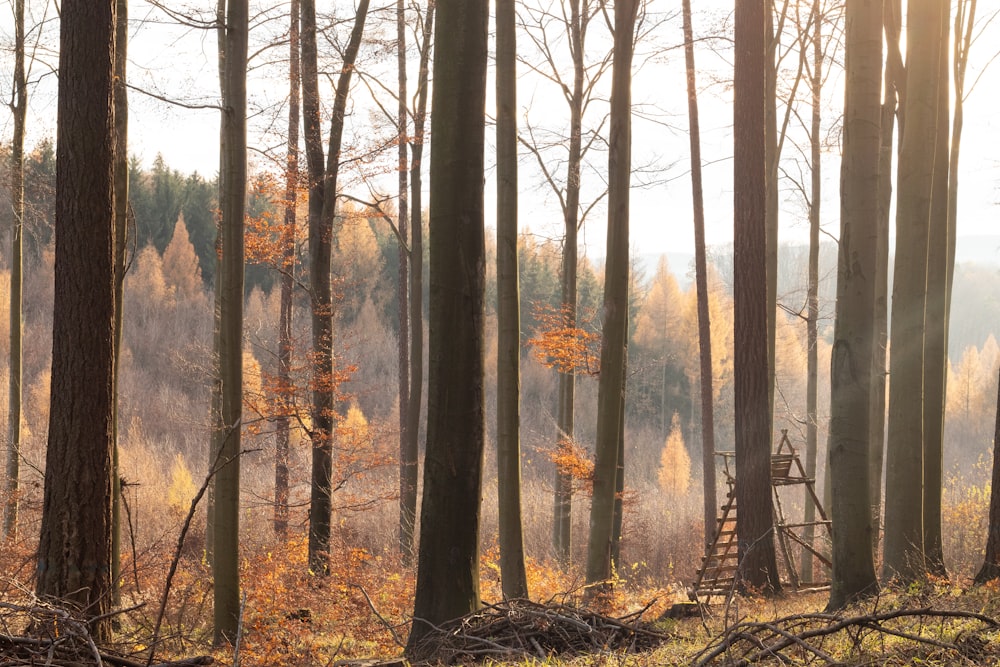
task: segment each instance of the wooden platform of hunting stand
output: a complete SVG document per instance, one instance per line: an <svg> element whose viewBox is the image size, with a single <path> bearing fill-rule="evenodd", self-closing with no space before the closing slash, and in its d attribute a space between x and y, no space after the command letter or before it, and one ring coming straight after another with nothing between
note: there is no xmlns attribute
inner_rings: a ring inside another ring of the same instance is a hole
<svg viewBox="0 0 1000 667"><path fill-rule="evenodd" d="M782 430L779 446L771 458L771 470L772 502L779 560L782 564L782 583L785 590L796 592L823 590L829 588L829 579L805 582L800 580L800 575L793 551L793 546L799 546L804 557L813 558L829 573L831 568L829 557L818 548L819 528L825 532L826 542L831 538L831 524L815 491L815 479L807 476L797 452L791 444L786 430ZM734 589L738 567L737 509L735 490L735 451L716 452L723 460L723 468L728 488L725 504L721 506L715 534L708 545L691 592L692 599L702 602L710 602L713 597L727 597ZM801 485L805 492L805 502L813 502L818 519L813 521L789 522L785 519L779 488ZM805 534L808 528L812 529L814 539L810 542Z"/></svg>

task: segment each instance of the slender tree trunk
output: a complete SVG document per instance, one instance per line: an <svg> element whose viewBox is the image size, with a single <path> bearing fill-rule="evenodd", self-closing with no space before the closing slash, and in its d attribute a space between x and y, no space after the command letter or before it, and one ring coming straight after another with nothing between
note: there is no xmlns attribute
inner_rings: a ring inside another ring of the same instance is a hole
<svg viewBox="0 0 1000 667"><path fill-rule="evenodd" d="M331 277L331 260L340 154L346 106L354 64L359 49L369 4L368 0L360 0L335 91L330 127L327 164L319 175L319 182L310 185L322 190L321 206L315 210L310 202L309 244L313 358L312 381L313 387L312 440L313 448L311 494L309 514L309 558L311 570L320 574L329 574L329 547L332 504L334 400L335 392L333 341L333 308ZM312 52L315 57L315 8L310 0L313 24ZM306 126L315 121L318 127L318 105L314 115L307 116ZM307 138L307 158L310 162L311 180L315 168L310 159ZM303 96L311 96L319 88L310 84L312 92ZM303 28L305 32L305 18L303 14Z"/></svg>
<svg viewBox="0 0 1000 667"><path fill-rule="evenodd" d="M218 354L222 387L221 416L224 434L218 459L216 476L214 547L214 643L235 642L240 620L239 542L239 506L242 415L242 345L244 278L244 221L246 206L247 160L246 127L246 71L249 21L247 0L227 0L222 123L222 170L220 200L222 235L220 321Z"/></svg>
<svg viewBox="0 0 1000 667"><path fill-rule="evenodd" d="M516 16L514 0L496 0L497 192L497 310L498 332L497 383L497 449L500 559L502 590L505 598L528 598L528 592L525 566L521 511L520 406L520 294L518 276L518 198L516 96Z"/></svg>
<svg viewBox="0 0 1000 667"><path fill-rule="evenodd" d="M766 183L766 268L767 306L768 400L769 407L768 418L768 445L774 440L773 425L775 382L775 352L777 305L777 278L779 231L778 179L780 155L778 144L777 111L777 70L776 55L780 41L780 34L775 34L773 0L768 0L765 15L767 46L765 80L766 84L765 101L765 162L767 170Z"/></svg>
<svg viewBox="0 0 1000 667"><path fill-rule="evenodd" d="M981 585L1000 577L1000 383L998 383L998 390L997 407L994 437L994 445L992 475L992 481L989 510L989 527L986 544L984 564L977 574L974 581L975 585ZM974 14L974 10L970 14L970 26Z"/></svg>
<svg viewBox="0 0 1000 667"><path fill-rule="evenodd" d="M111 576L112 435L114 347L114 110L115 0L64 0L61 9L59 68L55 242L55 297L53 308L52 383L40 541L37 554L37 593L40 598L60 600L85 610L96 642L106 641L110 636Z"/></svg>
<svg viewBox="0 0 1000 667"><path fill-rule="evenodd" d="M964 118L963 109L965 94L965 77L975 24L977 0L960 0L956 10L953 46L954 107L950 147L948 201L948 220L949 240L947 265L948 269L945 312L946 318L950 318L952 290L954 279L958 192L958 169L961 139ZM946 341L945 350L948 350L946 330Z"/></svg>
<svg viewBox="0 0 1000 667"><path fill-rule="evenodd" d="M854 2L846 8L846 91L844 121L844 148L841 171L841 217L836 315L831 366L831 413L829 439L829 463L831 471L831 513L833 524L833 574L828 608L834 611L877 590L872 546L872 523L869 478L869 428L874 329L874 274L878 221L878 176L880 141L882 40L881 31L881 2Z"/></svg>
<svg viewBox="0 0 1000 667"><path fill-rule="evenodd" d="M221 264L224 230L221 213L217 211L215 250L217 266L214 277L213 356L212 361L213 367L210 415L210 444L208 466L210 471L214 471L218 466L226 437L226 431L222 416L223 387L221 363L219 354L222 323L221 319L223 292ZM216 0L216 24L220 98L226 100L226 0ZM216 517L215 519L217 477L213 475L208 486L206 509L206 559L210 565L214 563ZM225 186L226 173L224 151L220 149L219 184L220 202ZM225 142L225 126L220 122L220 148Z"/></svg>
<svg viewBox="0 0 1000 667"><path fill-rule="evenodd" d="M875 338L873 350L872 399L869 432L870 464L870 499L872 503L873 528L873 548L877 552L880 536L882 505L882 487L886 417L886 366L888 338L888 295L889 223L892 194L893 133L899 101L900 84L904 75L899 47L901 13L900 0L884 0L883 13L883 26L886 37L887 54L883 85L884 99L882 107L879 176L879 210L876 249L875 284Z"/></svg>
<svg viewBox="0 0 1000 667"><path fill-rule="evenodd" d="M411 659L427 657L423 641L427 633L479 607L479 524L484 438L484 322L485 244L483 187L484 165L488 3L484 0L441 0L435 42L431 169L430 304L430 349L428 423L414 616L406 652Z"/></svg>
<svg viewBox="0 0 1000 667"><path fill-rule="evenodd" d="M713 399L714 401L711 331L708 298L707 269L705 245L705 230L700 141L700 131L694 53L694 42L691 13L691 0L683 0L682 4L688 103L690 152L695 244L695 262L700 372L700 390L702 433L704 504L704 539L707 545L713 538L716 526L717 501Z"/></svg>
<svg viewBox="0 0 1000 667"><path fill-rule="evenodd" d="M324 241L321 223L324 206L324 154L320 116L318 77L317 33L315 0L300 0L301 19L300 24L303 127L308 176L308 226L310 305L312 333L312 430L309 434L312 442L312 487L309 517L309 566L312 571L323 574L327 571L326 553L329 530L329 508L324 513L316 503L323 498L322 486L329 494L329 480L322 480L324 466L331 467L332 391L323 392L324 380L330 381L329 374L332 370L332 359L329 341L324 341L322 334L324 312L322 300L323 284L329 292L329 266L324 267L318 260L323 251L320 246ZM326 540L322 537L324 530L322 519L325 515ZM330 239L325 240L328 257Z"/></svg>
<svg viewBox="0 0 1000 667"><path fill-rule="evenodd" d="M624 507L625 472L625 417L627 380L628 372L628 361L627 338L626 340L626 348L623 360L623 376L620 403L620 417L618 430L617 457L617 463L615 471L615 492L613 512L611 549L611 560L612 568L617 569L621 566L621 550L623 531Z"/></svg>
<svg viewBox="0 0 1000 667"><path fill-rule="evenodd" d="M561 315L563 326L571 329L577 327L577 277L579 214L581 188L582 126L584 91L584 49L585 45L584 14L581 10L581 0L569 0L570 15L568 28L573 69L573 89L569 100L570 122L570 137L567 165L566 195L564 209L564 240L561 273ZM557 466L555 480L553 543L557 560L564 569L571 563L572 541L571 537L573 482L571 474ZM558 380L557 425L557 447L567 449L574 444L575 430L575 369L561 369Z"/></svg>
<svg viewBox="0 0 1000 667"><path fill-rule="evenodd" d="M924 431L923 493L925 554L928 571L938 576L946 577L942 540L942 504L944 416L947 367L947 323L946 300L949 270L949 246L954 244L948 229L949 139L950 119L948 82L949 78L949 51L946 47L950 36L949 3L940 3L941 46L938 61L937 105L932 191L927 252L927 286L924 349L924 400L923 409Z"/></svg>
<svg viewBox="0 0 1000 667"><path fill-rule="evenodd" d="M884 576L910 581L920 578L926 571L923 524L924 512L921 488L923 480L923 378L924 317L927 291L927 253L937 127L936 116L941 38L939 2L932 0L911 0L908 4L905 121L898 167L897 233L890 330L891 337L889 414L888 418L884 561Z"/></svg>
<svg viewBox="0 0 1000 667"><path fill-rule="evenodd" d="M405 479L405 486L401 483L401 489L405 495L405 507L412 527L416 525L417 505L419 435L423 388L423 321L423 258L422 163L428 93L429 65L432 41L435 5L435 0L429 0L424 17L414 119L414 131L411 146L410 181L411 238L410 247L410 384L406 451L401 463L401 474ZM410 531L410 554L403 553L408 563L412 558L413 535Z"/></svg>
<svg viewBox="0 0 1000 667"><path fill-rule="evenodd" d="M17 537L20 479L22 383L23 331L22 283L23 225L25 207L24 202L24 142L27 106L27 86L25 70L25 39L24 0L15 0L13 8L15 28L13 100L12 107L14 125L10 159L12 220L11 238L10 326L8 437L3 535L6 540L13 540Z"/></svg>
<svg viewBox="0 0 1000 667"><path fill-rule="evenodd" d="M810 146L811 186L809 205L809 240L807 307L807 363L805 472L807 477L815 480L818 448L818 389L819 245L822 188L821 151L821 97L823 77L822 19L821 0L814 0L811 13L813 66L810 83L812 111L810 129ZM805 497L803 540L810 546L814 545L815 532L813 524L817 510L810 494L806 492ZM814 581L813 566L813 554L807 549L803 549L801 555L800 581L808 583Z"/></svg>
<svg viewBox="0 0 1000 667"><path fill-rule="evenodd" d="M121 567L121 480L119 466L119 391L120 361L123 325L124 281L127 262L127 222L129 206L128 127L127 68L128 14L128 0L116 0L116 32L114 101L115 129L114 185L115 193L115 251L114 260L115 280L114 343L112 441L112 553L111 557L112 587L112 602L115 607L121 607L120 581Z"/></svg>
<svg viewBox="0 0 1000 667"><path fill-rule="evenodd" d="M299 172L299 135L301 116L300 92L301 88L300 49L300 14L299 0L291 0L289 34L289 104L286 170L284 223L282 231L282 254L280 280L278 379L281 386L291 388L293 293L295 274L295 248L297 217L296 213ZM274 530L279 539L283 540L287 537L289 513L289 475L290 419L286 411L282 409L276 421L275 489Z"/></svg>
<svg viewBox="0 0 1000 667"><path fill-rule="evenodd" d="M414 517L409 511L407 494L409 481L406 476L409 440L408 428L410 420L408 416L410 384L409 284L408 215L408 119L406 57L406 33L405 0L396 0L397 53L397 89L398 99L397 114L398 184L397 229L399 237L397 290L399 323L398 338L398 386L400 469L399 482L399 536L400 552L408 559L412 557Z"/></svg>
<svg viewBox="0 0 1000 667"><path fill-rule="evenodd" d="M601 371L599 379L594 471L586 577L592 594L603 592L611 575L614 510L624 386L625 354L628 332L629 234L629 197L631 162L631 72L635 22L639 4L638 0L619 0L614 7L614 51L612 71L611 114L609 129L609 174L607 253L603 309L604 322L601 352Z"/></svg>
<svg viewBox="0 0 1000 667"><path fill-rule="evenodd" d="M735 355L736 457L740 586L771 593L780 590L774 544L770 475L770 419L768 382L766 220L766 54L765 26L769 3L764 0L747 0L736 5L735 24L736 55L734 87L735 180L734 261Z"/></svg>

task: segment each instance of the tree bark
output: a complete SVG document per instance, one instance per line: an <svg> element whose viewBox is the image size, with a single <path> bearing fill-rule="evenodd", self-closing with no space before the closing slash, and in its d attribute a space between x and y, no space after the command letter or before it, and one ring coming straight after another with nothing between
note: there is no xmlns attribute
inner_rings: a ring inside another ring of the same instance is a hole
<svg viewBox="0 0 1000 667"><path fill-rule="evenodd" d="M222 440L215 473L214 582L214 644L233 643L237 636L240 614L239 548L239 506L242 415L244 258L244 220L246 208L247 161L246 124L246 73L249 16L247 0L228 0L226 9L223 96L220 189L222 252L219 270L221 283L220 298L218 353L222 388L221 401Z"/></svg>
<svg viewBox="0 0 1000 667"><path fill-rule="evenodd" d="M518 267L518 200L516 94L516 16L514 0L496 0L497 191L497 310L498 332L497 383L497 441L499 537L501 580L504 598L528 598L527 577L525 567L521 509L520 408L520 321Z"/></svg>
<svg viewBox="0 0 1000 667"><path fill-rule="evenodd" d="M926 571L923 524L924 512L921 488L923 481L923 374L924 318L927 290L927 251L936 140L936 116L941 38L939 2L932 0L911 0L908 5L905 122L899 158L895 264L890 328L891 336L889 415L888 420L885 514L884 572L885 578L898 577L905 582L921 578Z"/></svg>
<svg viewBox="0 0 1000 667"><path fill-rule="evenodd" d="M768 382L769 366L767 325L766 196L767 187L765 154L766 58L765 22L769 4L763 0L749 1L736 4L735 25L736 48L734 97L735 173L734 265L735 355L736 458L737 480L739 579L741 587L771 593L780 590L774 544L770 476L770 419Z"/></svg>
<svg viewBox="0 0 1000 667"><path fill-rule="evenodd" d="M570 13L568 31L570 42L570 54L573 65L573 87L569 97L570 133L567 161L566 197L563 209L564 225L564 239L561 272L561 317L565 328L577 327L577 307L578 239L581 189L582 131L585 68L584 53L588 11L581 11L581 0L569 0ZM572 550L572 512L573 480L569 472L556 467L553 530L553 544L558 562L564 569L570 565ZM569 448L575 441L575 369L562 369L558 376L557 427L557 448Z"/></svg>
<svg viewBox="0 0 1000 667"><path fill-rule="evenodd" d="M714 425L711 325L709 313L703 192L702 180L699 120L694 53L694 42L691 13L691 0L682 0L688 107L691 172L695 246L695 272L699 346L703 468L704 541L707 545L713 538L716 529L717 499Z"/></svg>
<svg viewBox="0 0 1000 667"><path fill-rule="evenodd" d="M11 541L17 537L20 481L22 383L23 287L23 224L25 208L24 195L24 142L27 108L27 84L25 70L25 35L24 0L14 0L15 39L14 54L13 101L11 105L14 125L10 159L12 220L11 247L11 263L9 321L10 333L8 427L8 441L6 463L6 499L4 507L3 534L5 539Z"/></svg>
<svg viewBox="0 0 1000 667"><path fill-rule="evenodd" d="M619 0L614 6L614 52L612 70L611 115L609 127L608 202L607 252L603 308L603 329L598 397L595 457L586 576L592 595L606 591L612 564L614 510L624 386L625 353L628 333L629 232L629 197L631 162L631 74L635 22L639 4L638 0Z"/></svg>
<svg viewBox="0 0 1000 667"><path fill-rule="evenodd" d="M875 284L875 338L873 350L872 401L869 430L870 472L870 499L872 503L873 531L873 550L877 552L880 535L882 508L882 484L884 461L886 414L886 368L888 337L888 275L890 210L892 197L893 134L897 112L901 104L902 60L898 50L901 27L901 13L900 0L883 0L883 27L888 51L883 83L884 97L882 108L879 174L879 210L876 249Z"/></svg>
<svg viewBox="0 0 1000 667"><path fill-rule="evenodd" d="M410 179L411 240L410 245L410 384L406 451L401 463L401 474L405 479L405 486L401 480L401 489L405 496L405 510L409 518L410 532L410 555L404 554L404 558L408 563L412 558L412 528L416 525L417 503L419 438L424 376L423 367L423 322L423 257L422 164L428 91L429 65L434 22L435 0L429 0L424 18L414 120L414 131L411 146Z"/></svg>
<svg viewBox="0 0 1000 667"><path fill-rule="evenodd" d="M768 0L765 12L765 19L767 46L765 78L766 85L765 98L765 150L766 178L766 265L767 313L768 395L768 444L774 440L773 425L775 382L775 351L777 308L777 280L779 229L778 180L780 158L777 122L777 69L776 56L781 34L775 34L773 0Z"/></svg>
<svg viewBox="0 0 1000 667"><path fill-rule="evenodd" d="M815 480L818 448L818 377L819 261L822 184L821 155L821 97L823 78L822 17L821 0L814 0L811 12L812 30L811 44L813 64L810 82L812 112L810 126L810 154L811 176L809 207L809 246L807 300L807 362L805 474ZM814 544L815 531L812 523L815 519L816 508L811 494L805 493L803 540L810 546ZM807 549L803 549L801 555L800 581L808 583L814 581L813 566L813 554Z"/></svg>
<svg viewBox="0 0 1000 667"><path fill-rule="evenodd" d="M96 641L106 641L110 635L111 577L112 436L114 345L114 134L113 91L115 40L115 1L64 0L61 11L57 139L55 283L52 360L52 384L41 530L37 559L37 595L44 599L56 599L79 606L93 620L91 630Z"/></svg>
<svg viewBox="0 0 1000 667"><path fill-rule="evenodd" d="M844 121L844 146L841 171L841 221L839 247L837 300L831 368L831 409L829 447L832 492L831 515L833 523L833 571L828 609L836 610L877 590L872 549L872 522L869 479L869 423L871 407L871 375L873 354L876 246L878 211L878 178L880 139L882 37L880 0L849 4L846 19L846 87Z"/></svg>
<svg viewBox="0 0 1000 667"><path fill-rule="evenodd" d="M924 349L924 400L923 409L924 431L923 493L925 554L928 571L937 576L946 577L942 539L942 502L944 417L947 370L947 323L946 300L949 273L949 246L954 244L948 225L949 145L950 116L948 83L949 75L949 51L946 47L950 36L949 4L940 3L941 18L939 24L941 32L938 66L937 105L932 190L927 252L927 286Z"/></svg>
<svg viewBox="0 0 1000 667"><path fill-rule="evenodd" d="M413 535L413 516L408 510L406 469L410 438L407 430L409 426L410 358L409 280L408 217L408 126L406 40L405 0L397 0L396 6L397 52L397 128L398 182L397 229L399 238L397 291L399 324L397 345L398 355L398 384L400 473L399 478L399 541L401 554L408 559L412 557Z"/></svg>
<svg viewBox="0 0 1000 667"><path fill-rule="evenodd" d="M290 390L292 385L291 370L293 344L292 329L293 307L293 292L296 266L295 247L297 218L296 213L299 172L299 135L301 115L300 24L300 11L299 0L291 0L289 20L289 94L288 131L286 157L284 225L282 229L282 255L280 277L279 345L278 356L278 384ZM276 534L282 541L287 537L289 510L289 475L290 417L282 408L276 421L275 489L274 528Z"/></svg>
<svg viewBox="0 0 1000 667"><path fill-rule="evenodd" d="M411 660L423 656L422 640L435 625L439 627L479 607L479 524L484 435L484 325L485 243L483 183L484 168L486 79L489 3L485 0L442 0L439 7L435 42L431 169L430 304L430 351L427 437L414 616L406 651Z"/></svg>
<svg viewBox="0 0 1000 667"><path fill-rule="evenodd" d="M312 470L309 518L309 562L313 571L324 575L329 573L329 548L332 505L334 401L336 381L334 376L332 284L330 272L341 146L346 106L355 60L359 49L369 4L368 0L360 0L336 87L330 124L329 143L326 166L320 172L310 155L309 143L319 150L320 164L322 164L322 146L307 138L307 159L310 164L310 194L309 245L313 359L312 380L313 388L312 423ZM310 92L303 96L312 98L306 121L307 128L314 122L318 133L319 116L318 103L318 85L310 84ZM315 71L315 9L313 0L307 0L311 10L311 59L309 74L304 74L303 79L312 78ZM322 191L322 197L314 208L312 199L313 187ZM303 34L303 60L307 56ZM303 32L307 23L303 13Z"/></svg>
<svg viewBox="0 0 1000 667"><path fill-rule="evenodd" d="M121 607L120 583L121 573L121 496L122 490L119 466L119 391L120 361L123 327L124 282L127 264L127 233L129 206L128 126L127 70L128 0L116 0L116 44L114 64L115 73L114 92L115 138L114 176L115 206L114 296L115 300L114 321L114 334L112 444L112 602L115 607Z"/></svg>

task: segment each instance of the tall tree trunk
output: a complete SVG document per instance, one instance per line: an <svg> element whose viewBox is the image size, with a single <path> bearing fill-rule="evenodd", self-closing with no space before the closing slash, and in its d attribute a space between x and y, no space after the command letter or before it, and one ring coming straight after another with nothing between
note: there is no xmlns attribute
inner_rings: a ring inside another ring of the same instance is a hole
<svg viewBox="0 0 1000 667"><path fill-rule="evenodd" d="M623 375L620 402L620 417L618 430L617 455L617 463L615 471L615 492L613 512L611 548L611 560L612 568L617 569L621 566L621 548L623 532L625 476L625 416L628 369L628 362L627 337L626 339L626 348L623 360Z"/></svg>
<svg viewBox="0 0 1000 667"><path fill-rule="evenodd" d="M960 0L956 10L953 45L954 51L953 63L954 109L952 124L952 134L950 146L948 199L948 226L949 232L947 289L946 294L946 317L950 317L951 302L955 263L958 191L958 169L961 139L964 118L963 109L965 94L965 79L969 52L973 39L973 30L975 23L977 0ZM946 330L946 341L945 350L948 350Z"/></svg>
<svg viewBox="0 0 1000 667"><path fill-rule="evenodd" d="M927 286L924 349L924 400L923 409L924 431L923 493L925 554L928 571L938 576L947 576L943 554L942 533L943 440L947 362L947 323L946 300L949 270L949 246L954 244L948 229L949 141L950 118L949 101L949 51L946 47L950 36L949 3L939 3L942 16L939 25L942 30L938 61L937 106L932 191L927 251Z"/></svg>
<svg viewBox="0 0 1000 667"><path fill-rule="evenodd" d="M683 23L689 120L690 155L695 245L695 266L700 372L700 390L703 458L704 538L706 544L712 540L715 532L717 504L713 395L713 376L710 315L709 316L704 210L701 162L700 133L691 9L691 0L682 0Z"/></svg>
<svg viewBox="0 0 1000 667"><path fill-rule="evenodd" d="M903 80L902 61L899 49L901 25L901 11L900 0L883 0L883 26L887 48L887 56L883 82L884 98L882 106L879 175L879 211L876 247L875 286L875 338L873 350L872 399L869 430L870 468L870 499L872 503L873 528L873 549L877 552L880 535L882 507L882 485L885 442L886 410L886 368L888 337L888 295L889 223L892 194L893 133Z"/></svg>
<svg viewBox="0 0 1000 667"><path fill-rule="evenodd" d="M408 559L412 557L414 515L409 512L407 492L409 483L406 473L410 437L408 433L409 421L410 363L409 302L408 199L408 126L406 38L405 0L397 0L396 6L397 50L397 87L398 101L397 112L398 188L397 229L399 238L397 291L399 324L397 345L398 353L398 384L400 473L399 478L399 541L401 554Z"/></svg>
<svg viewBox="0 0 1000 667"><path fill-rule="evenodd" d="M321 127L318 76L317 32L315 0L300 0L301 19L300 23L303 129L308 175L308 224L310 304L312 335L312 430L309 434L312 442L312 489L309 516L309 566L314 572L325 573L328 566L325 555L327 545L321 534L324 526L316 524L313 514L322 479L317 480L317 475L322 475L324 465L331 466L332 408L332 391L323 392L323 378L327 378L332 369L332 357L328 341L325 348L322 335L323 311L320 291L325 283L329 291L329 265L325 270L316 260L323 252L320 247L322 240L321 220L324 207L324 153ZM329 534L329 509L319 513L318 519L326 515L325 534ZM330 241L326 239L328 257ZM329 492L329 480L325 486Z"/></svg>
<svg viewBox="0 0 1000 667"><path fill-rule="evenodd" d="M585 35L584 24L586 12L581 12L581 0L569 0L570 17L568 26L571 59L573 64L573 88L569 99L570 123L570 139L567 160L566 198L563 210L564 222L564 239L561 272L561 315L563 326L572 329L577 326L577 277L579 214L581 189L582 129L585 66L584 61ZM555 477L553 544L557 560L564 569L570 565L572 548L572 510L573 480L571 474L557 466ZM558 377L557 426L557 448L568 449L574 444L575 430L575 369L561 369Z"/></svg>
<svg viewBox="0 0 1000 667"><path fill-rule="evenodd" d="M223 288L221 265L224 231L221 212L216 212L216 225L215 254L217 264L214 279L213 342L210 420L210 440L208 465L211 477L207 493L206 512L206 560L210 565L214 563L215 537L215 504L217 479L215 472L221 460L221 453L227 437L222 415L223 387L221 363L219 352L221 348L222 310ZM226 0L216 0L216 29L220 99L226 99ZM220 201L225 187L225 153L221 149L218 184ZM220 147L224 145L226 138L224 123L220 123Z"/></svg>
<svg viewBox="0 0 1000 667"><path fill-rule="evenodd" d="M497 441L499 537L502 590L505 598L528 598L528 592L524 556L521 508L520 409L520 294L518 276L518 198L516 96L516 16L514 0L496 0L497 192L497 310L498 332L497 383Z"/></svg>
<svg viewBox="0 0 1000 667"><path fill-rule="evenodd" d="M222 126L220 207L222 219L222 254L219 269L221 276L218 352L222 387L221 420L224 433L216 466L214 532L214 643L235 642L240 616L239 547L239 506L242 415L242 345L244 278L244 221L246 206L247 165L246 120L246 71L249 21L247 0L227 0L226 18Z"/></svg>
<svg viewBox="0 0 1000 667"><path fill-rule="evenodd" d="M25 207L24 202L24 142L27 106L27 86L25 70L25 39L24 0L15 0L13 8L15 27L13 99L12 107L14 126L10 158L12 219L11 240L11 263L9 321L10 333L8 427L8 444L6 462L6 500L4 508L3 534L5 539L12 540L17 536L20 479L21 433L23 331L22 282L23 224Z"/></svg>
<svg viewBox="0 0 1000 667"><path fill-rule="evenodd" d="M301 87L300 52L300 14L299 0L291 0L289 34L289 99L286 168L284 225L282 229L282 253L280 281L278 380L282 387L291 387L293 292L295 276L295 247L297 218L296 213L299 171L299 135L301 115L300 95ZM289 475L290 419L285 410L281 410L276 421L275 487L274 530L279 539L284 540L287 536L289 512Z"/></svg>
<svg viewBox="0 0 1000 667"><path fill-rule="evenodd" d="M811 43L813 64L810 85L812 110L810 128L810 148L811 188L809 202L809 246L807 300L807 361L805 474L813 480L816 476L818 445L818 374L819 262L822 183L821 158L821 97L823 77L822 18L821 0L813 0L811 13L812 31ZM805 497L803 540L811 547L814 542L816 508L811 494L807 493ZM807 549L803 549L801 556L800 582L813 582L813 554Z"/></svg>
<svg viewBox="0 0 1000 667"><path fill-rule="evenodd" d="M52 381L40 541L37 554L37 595L44 599L58 599L82 608L92 621L91 632L99 643L110 638L111 578L112 433L114 346L114 110L115 0L63 0L61 11L57 139L57 166L55 218L55 298L53 306Z"/></svg>
<svg viewBox="0 0 1000 667"><path fill-rule="evenodd" d="M878 176L880 143L882 39L881 32L881 3L872 1L848 4L846 22L846 88L844 122L844 147L841 171L841 214L836 315L831 366L831 411L829 441L829 464L831 468L833 537L833 572L828 609L835 610L877 590L872 549L872 523L869 480L869 450L868 445L871 392L872 351L874 335L874 279L878 210Z"/></svg>
<svg viewBox="0 0 1000 667"><path fill-rule="evenodd" d="M767 47L765 78L765 158L766 170L766 264L768 387L768 439L769 447L774 438L773 427L775 380L775 351L777 308L777 278L779 230L778 177L780 156L778 142L777 113L777 67L776 56L780 40L780 33L775 32L774 21L773 0L768 0L765 15Z"/></svg>
<svg viewBox="0 0 1000 667"><path fill-rule="evenodd" d="M313 571L322 574L329 573L329 547L332 504L334 399L335 391L333 340L333 308L331 277L331 259L341 147L347 100L356 57L359 49L369 4L368 0L360 0L335 91L330 127L328 160L318 182L310 185L322 189L322 206L315 211L310 201L309 245L313 359L312 380L313 385L312 428L311 436L313 445L311 493L309 515L309 562ZM310 174L312 179L314 166L310 162ZM318 125L318 107L315 120ZM314 119L309 117L307 127Z"/></svg>
<svg viewBox="0 0 1000 667"><path fill-rule="evenodd" d="M485 253L483 181L484 167L486 76L489 4L486 0L441 0L435 41L431 168L430 271L430 349L427 436L414 617L406 651L410 658L426 657L422 641L433 627L439 627L479 607L479 524L484 436L484 323Z"/></svg>
<svg viewBox="0 0 1000 667"><path fill-rule="evenodd" d="M747 1L736 4L735 39L736 48L734 100L735 172L734 266L735 352L736 459L740 578L740 586L773 593L780 590L774 544L770 476L770 420L768 382L768 353L766 272L766 175L765 144L767 44L765 38L766 13L770 4L764 0Z"/></svg>
<svg viewBox="0 0 1000 667"><path fill-rule="evenodd" d="M908 4L907 37L907 69L905 103L905 128L902 133L898 172L897 233L890 328L891 336L889 415L888 420L885 514L884 575L910 581L921 578L926 570L923 527L924 513L922 493L923 473L923 368L924 322L927 288L928 225L930 220L937 124L936 117L941 38L939 2L932 0L911 0Z"/></svg>
<svg viewBox="0 0 1000 667"><path fill-rule="evenodd" d="M115 244L114 267L115 272L114 349L112 403L112 547L111 562L112 584L112 602L115 607L121 607L120 583L121 565L121 480L119 466L119 392L120 360L123 328L124 281L127 262L127 230L129 203L128 129L127 66L128 12L128 0L116 0L116 32L114 101L115 129L114 185L115 195Z"/></svg>
<svg viewBox="0 0 1000 667"><path fill-rule="evenodd" d="M607 258L606 263L603 309L604 322L601 351L601 371L599 380L595 456L586 577L593 593L600 593L611 576L614 510L624 386L625 353L628 333L629 224L629 195L631 168L631 75L635 22L639 4L638 0L619 0L614 7L614 48L609 133Z"/></svg>
<svg viewBox="0 0 1000 667"><path fill-rule="evenodd" d="M989 510L989 527L986 544L984 564L977 574L974 581L976 585L981 585L991 580L1000 578L1000 383L998 383L998 393L994 440L992 479ZM974 9L970 14L969 25L971 25L974 14Z"/></svg>
<svg viewBox="0 0 1000 667"><path fill-rule="evenodd" d="M401 481L401 491L404 495L405 507L411 529L409 536L409 554L404 549L404 559L408 562L412 559L413 543L412 528L416 525L417 503L419 436L422 408L423 380L423 257L422 162L428 92L429 66L433 31L435 0L429 0L424 18L418 76L418 87L414 112L414 131L411 145L410 182L411 237L410 246L410 384L406 449L401 459L401 474L405 481Z"/></svg>

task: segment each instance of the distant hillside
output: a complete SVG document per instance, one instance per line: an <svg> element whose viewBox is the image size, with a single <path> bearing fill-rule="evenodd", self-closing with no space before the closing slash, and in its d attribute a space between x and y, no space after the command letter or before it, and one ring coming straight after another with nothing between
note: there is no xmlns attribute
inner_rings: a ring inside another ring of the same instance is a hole
<svg viewBox="0 0 1000 667"><path fill-rule="evenodd" d="M981 347L991 334L1000 339L1000 235L959 236L956 248L956 268L952 307L949 352L955 362L969 344ZM798 311L805 304L805 282L808 247L803 245L781 246L778 294L782 304L787 310ZM831 335L836 294L836 245L832 242L821 243L820 262L820 329ZM682 289L687 289L693 281L693 253L667 253L668 264ZM725 283L732 288L732 250L730 246L709 248L709 261L716 266ZM636 260L645 277L651 276L661 255L653 253L637 255Z"/></svg>

